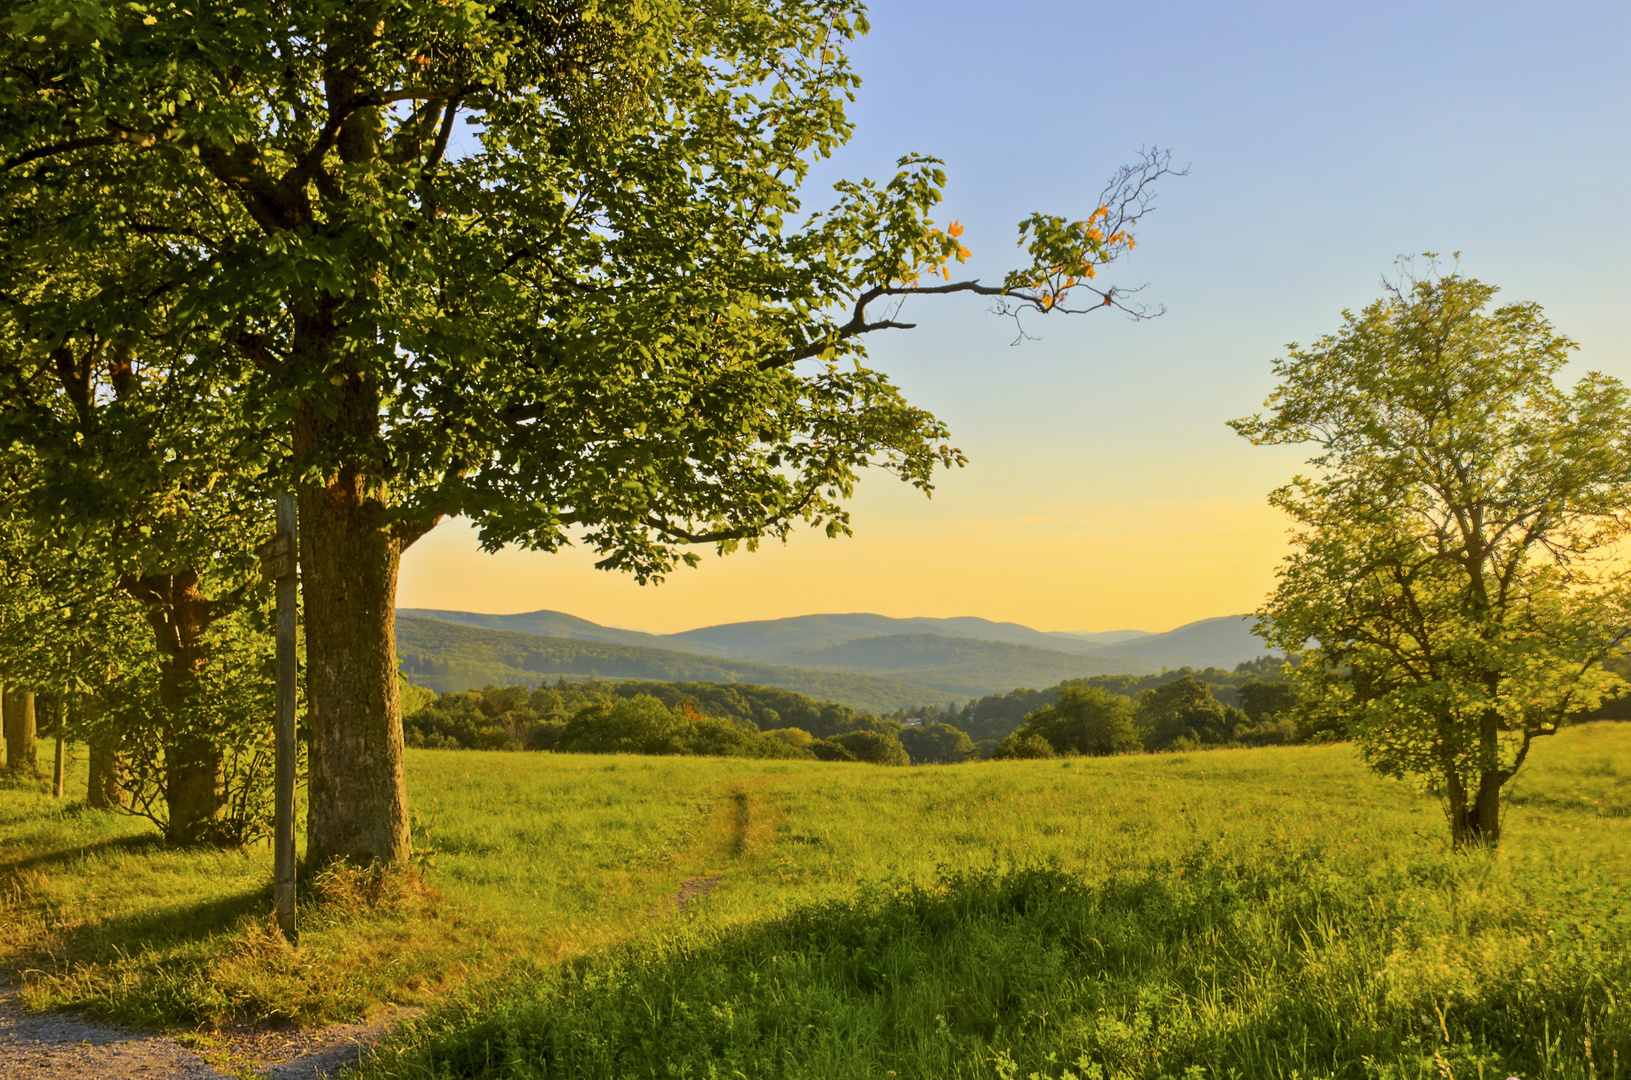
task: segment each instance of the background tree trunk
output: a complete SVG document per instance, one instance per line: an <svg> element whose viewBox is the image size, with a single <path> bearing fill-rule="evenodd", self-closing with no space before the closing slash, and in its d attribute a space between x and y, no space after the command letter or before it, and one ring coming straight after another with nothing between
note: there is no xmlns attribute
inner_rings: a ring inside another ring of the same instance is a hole
<svg viewBox="0 0 1631 1080"><path fill-rule="evenodd" d="M89 745L89 774L86 801L90 807L102 809L122 809L126 807L128 796L123 780L123 759L116 746L108 742L92 741Z"/></svg>
<svg viewBox="0 0 1631 1080"><path fill-rule="evenodd" d="M14 773L32 776L37 775L37 757L35 701L33 692L6 687L0 709L3 716L8 769Z"/></svg>
<svg viewBox="0 0 1631 1080"><path fill-rule="evenodd" d="M165 797L169 821L165 838L174 843L220 843L225 840L218 825L225 813L224 755L211 739L185 729L186 686L196 679L205 664L203 637L212 619L211 604L200 589L201 572L194 567L174 574L154 574L123 583L124 590L144 603L163 661L160 684L160 702L170 717L171 729L165 740Z"/></svg>
<svg viewBox="0 0 1631 1080"><path fill-rule="evenodd" d="M324 461L339 447L348 459L332 469L327 485L299 488L301 582L308 653L306 676L310 727L308 857L315 865L337 859L363 864L407 865L410 853L394 623L394 604L402 545L389 512L387 490L376 463L370 466L359 451L378 444L378 393L362 375L351 373L345 379L336 416L309 405L296 414L294 442L297 462Z"/></svg>

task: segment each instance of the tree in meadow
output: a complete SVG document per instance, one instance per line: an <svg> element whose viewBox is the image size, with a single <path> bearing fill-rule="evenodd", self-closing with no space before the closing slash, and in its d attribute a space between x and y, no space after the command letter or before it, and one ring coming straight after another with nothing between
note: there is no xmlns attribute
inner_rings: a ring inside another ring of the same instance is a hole
<svg viewBox="0 0 1631 1080"><path fill-rule="evenodd" d="M1270 495L1299 527L1275 590L1258 612L1260 632L1303 663L1295 669L1301 710L1352 733L1369 764L1386 775L1415 778L1443 800L1453 845L1495 845L1501 836L1503 788L1521 768L1535 739L1555 733L1572 714L1594 708L1613 679L1602 662L1620 651L1628 629L1625 569L1614 559L1631 501L1631 400L1618 380L1589 372L1568 389L1556 381L1577 345L1555 331L1535 303L1491 307L1496 288L1454 273L1413 275L1407 263L1405 276L1383 297L1357 313L1343 312L1341 328L1304 349L1293 345L1275 367L1280 383L1263 413L1232 424L1256 445L1312 444L1311 470Z"/></svg>
<svg viewBox="0 0 1631 1080"><path fill-rule="evenodd" d="M1137 714L1132 699L1092 686L1068 686L1061 689L1056 701L1031 713L1010 738L1017 745L1029 737L1042 738L1057 755L1101 756L1139 751L1143 746L1137 722Z"/></svg>
<svg viewBox="0 0 1631 1080"><path fill-rule="evenodd" d="M1208 684L1190 675L1186 675L1145 691L1140 697L1138 705L1139 722L1147 745L1152 749L1192 748L1226 743L1232 740L1236 728L1246 719L1243 713L1217 700Z"/></svg>

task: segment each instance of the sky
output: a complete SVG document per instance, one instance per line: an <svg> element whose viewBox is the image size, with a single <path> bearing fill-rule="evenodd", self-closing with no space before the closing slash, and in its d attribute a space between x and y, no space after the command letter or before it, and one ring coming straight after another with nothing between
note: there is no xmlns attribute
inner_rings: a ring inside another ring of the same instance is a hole
<svg viewBox="0 0 1631 1080"><path fill-rule="evenodd" d="M1197 619L1250 611L1261 603L1287 550L1286 525L1264 498L1297 471L1306 450L1252 447L1224 425L1261 407L1283 348L1338 329L1342 310L1375 300L1399 255L1460 252L1460 271L1501 287L1501 300L1534 300L1581 348L1569 377L1593 370L1631 379L1631 4L1617 3L1013 3L880 0L869 13L873 31L850 50L864 83L851 113L857 136L814 176L805 205L815 207L838 177L889 177L900 154L920 151L945 159L950 184L937 221L961 220L973 275L997 281L1017 256L1015 224L1032 210L1085 217L1112 171L1148 146L1168 147L1189 175L1164 181L1132 255L1101 280L1139 286L1166 314L1139 324L1111 314L1033 320L1028 341L974 297L917 298L906 309L920 328L871 339L871 363L948 424L970 465L941 475L931 500L883 473L865 477L852 504L855 536L831 540L813 531L678 571L658 587L594 569L591 551L480 553L468 522L447 521L403 557L399 605L506 613L552 608L602 623L665 633L726 622L828 612L996 619L1053 631L1166 630Z"/></svg>

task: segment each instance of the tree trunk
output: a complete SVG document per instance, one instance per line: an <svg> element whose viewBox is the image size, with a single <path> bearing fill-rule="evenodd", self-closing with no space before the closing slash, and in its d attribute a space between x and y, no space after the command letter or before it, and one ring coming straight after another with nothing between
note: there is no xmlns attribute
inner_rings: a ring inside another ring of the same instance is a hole
<svg viewBox="0 0 1631 1080"><path fill-rule="evenodd" d="M1445 796L1447 816L1450 822L1453 848L1460 851L1473 846L1495 847L1499 843L1501 831L1500 802L1499 793L1505 777L1498 769L1481 773L1476 792L1469 791L1458 774L1449 779Z"/></svg>
<svg viewBox="0 0 1631 1080"><path fill-rule="evenodd" d="M1499 736L1501 719L1493 709L1480 715L1477 765L1478 777L1476 791L1469 791L1457 774L1454 785L1458 791L1457 808L1452 824L1453 846L1458 850L1475 845L1494 848L1500 841L1500 790L1508 775L1501 769ZM1491 693L1499 680L1491 680Z"/></svg>
<svg viewBox="0 0 1631 1080"><path fill-rule="evenodd" d="M23 774L31 777L37 774L36 720L34 692L6 687L0 709L3 716L8 769L15 774Z"/></svg>
<svg viewBox="0 0 1631 1080"><path fill-rule="evenodd" d="M176 843L228 843L220 824L226 809L224 759L221 749L206 737L186 730L184 722L188 685L198 676L205 662L203 637L211 621L211 605L200 589L201 573L194 567L177 573L149 575L123 584L126 591L146 605L146 615L164 659L161 671L160 701L170 718L170 729L165 738L165 797L168 815L167 840Z"/></svg>
<svg viewBox="0 0 1631 1080"><path fill-rule="evenodd" d="M116 745L107 742L93 740L89 745L89 774L86 801L90 807L102 809L123 809L127 806L128 795L123 783L123 759Z"/></svg>
<svg viewBox="0 0 1631 1080"><path fill-rule="evenodd" d="M410 856L394 623L394 603L402 544L395 531L379 463L366 460L364 450L377 445L379 397L369 381L355 372L345 375L335 415L313 406L302 407L295 419L295 454L297 463L343 460L327 469L329 479L322 486L302 485L299 490L301 578L308 656L306 675L310 726L308 857L315 865L338 859L360 864L406 865ZM319 338L327 327L314 328Z"/></svg>
<svg viewBox="0 0 1631 1080"><path fill-rule="evenodd" d="M225 781L223 756L219 748L208 739L182 734L167 740L165 747L165 793L168 815L167 841L178 844L227 843L221 827L225 809Z"/></svg>

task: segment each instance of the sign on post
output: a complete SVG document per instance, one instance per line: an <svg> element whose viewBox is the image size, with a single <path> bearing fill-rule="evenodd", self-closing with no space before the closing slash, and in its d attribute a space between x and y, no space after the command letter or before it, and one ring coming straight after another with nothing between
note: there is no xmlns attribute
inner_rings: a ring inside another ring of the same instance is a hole
<svg viewBox="0 0 1631 1080"><path fill-rule="evenodd" d="M277 697L275 732L274 918L290 944L298 943L295 900L296 866L294 798L298 747L296 741L297 665L297 593L296 589L297 515L295 496L288 491L277 495L277 535L259 549L263 575L276 583L276 622Z"/></svg>

